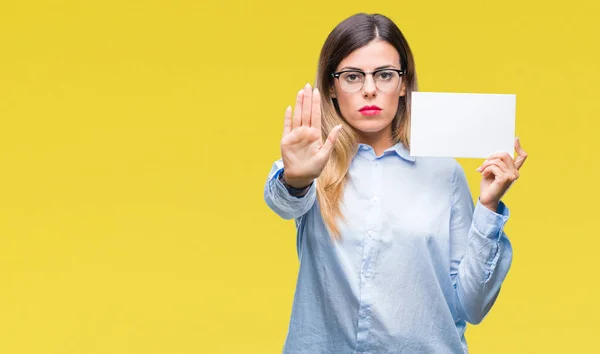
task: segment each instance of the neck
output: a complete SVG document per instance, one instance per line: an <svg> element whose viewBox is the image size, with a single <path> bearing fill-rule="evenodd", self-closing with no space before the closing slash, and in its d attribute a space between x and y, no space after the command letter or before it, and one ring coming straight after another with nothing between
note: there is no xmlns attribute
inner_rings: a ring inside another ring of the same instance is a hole
<svg viewBox="0 0 600 354"><path fill-rule="evenodd" d="M374 149L376 156L380 156L386 149L390 148L393 144L392 142L391 125L386 128L378 132L372 132L368 133L362 132L358 132L358 142L364 144L370 145Z"/></svg>

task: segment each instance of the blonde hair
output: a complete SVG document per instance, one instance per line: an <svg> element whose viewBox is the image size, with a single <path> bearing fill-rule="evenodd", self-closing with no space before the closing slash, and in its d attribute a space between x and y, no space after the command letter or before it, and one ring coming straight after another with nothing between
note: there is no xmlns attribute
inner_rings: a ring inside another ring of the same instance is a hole
<svg viewBox="0 0 600 354"><path fill-rule="evenodd" d="M332 74L342 60L355 50L366 45L373 40L383 40L395 47L400 55L401 68L406 71L402 78L402 83L406 88L406 94L400 98L397 113L392 122L392 143L402 143L408 150L410 139L410 113L411 93L417 90L417 81L414 61L410 47L398 27L388 18L379 14L369 14L359 13L348 18L337 25L328 36L321 50L315 84L321 94L322 124L322 135L325 140L330 132L337 124L342 124L343 128L340 132L332 153L331 157L317 180L317 197L323 220L333 239L339 240L341 236L338 220L346 221L341 209L341 201L348 178L347 172L358 147L358 137L354 129L345 121L340 112L336 99L331 96L330 90L334 84Z"/></svg>

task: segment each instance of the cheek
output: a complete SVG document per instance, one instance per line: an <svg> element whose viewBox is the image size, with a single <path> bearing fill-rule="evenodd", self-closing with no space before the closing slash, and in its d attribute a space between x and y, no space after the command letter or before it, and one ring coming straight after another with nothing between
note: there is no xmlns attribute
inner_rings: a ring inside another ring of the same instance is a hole
<svg viewBox="0 0 600 354"><path fill-rule="evenodd" d="M343 94L339 95L338 93L338 104L342 113L342 114L346 115L352 112L357 104L355 101L355 98L351 95L347 94Z"/></svg>
<svg viewBox="0 0 600 354"><path fill-rule="evenodd" d="M400 99L401 98L396 95L389 95L386 98L385 104L388 111L393 111L392 115L395 115L398 108L399 103Z"/></svg>

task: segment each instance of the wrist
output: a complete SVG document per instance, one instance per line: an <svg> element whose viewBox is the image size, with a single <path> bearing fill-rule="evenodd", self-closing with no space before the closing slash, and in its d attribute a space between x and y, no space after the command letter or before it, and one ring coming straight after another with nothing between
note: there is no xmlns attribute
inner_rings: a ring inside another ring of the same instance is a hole
<svg viewBox="0 0 600 354"><path fill-rule="evenodd" d="M289 178L285 173L285 169L284 171L281 175L281 179L284 184L285 185L294 189L300 190L308 188L312 183L313 181L312 179L298 178Z"/></svg>
<svg viewBox="0 0 600 354"><path fill-rule="evenodd" d="M489 201L482 201L480 198L480 204L490 210L494 212L497 212L499 206L499 202Z"/></svg>
<svg viewBox="0 0 600 354"><path fill-rule="evenodd" d="M308 192L309 188L312 184L312 182L311 182L307 185L306 186L302 185L304 187L296 188L294 187L289 185L284 178L284 174L282 173L281 173L278 178L290 195L300 198L304 196Z"/></svg>

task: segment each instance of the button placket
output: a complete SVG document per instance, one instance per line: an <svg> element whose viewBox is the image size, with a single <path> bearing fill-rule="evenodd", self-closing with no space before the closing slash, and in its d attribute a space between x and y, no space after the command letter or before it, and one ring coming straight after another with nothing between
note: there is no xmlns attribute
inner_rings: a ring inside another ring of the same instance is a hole
<svg viewBox="0 0 600 354"><path fill-rule="evenodd" d="M378 233L381 222L381 207L380 202L382 179L382 168L381 163L376 157L371 163L371 178L366 187L367 196L363 201L366 211L364 228L363 251L363 256L360 271L360 284L361 292L360 297L358 329L357 340L357 350L363 349L368 336L372 308L373 296L371 287L375 264L375 260L379 243L376 237Z"/></svg>

